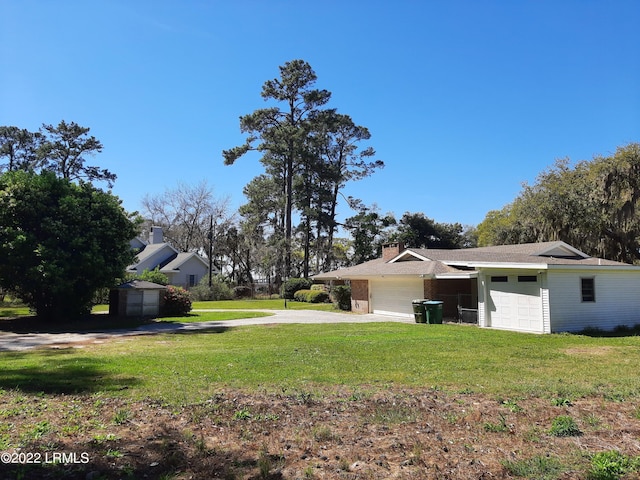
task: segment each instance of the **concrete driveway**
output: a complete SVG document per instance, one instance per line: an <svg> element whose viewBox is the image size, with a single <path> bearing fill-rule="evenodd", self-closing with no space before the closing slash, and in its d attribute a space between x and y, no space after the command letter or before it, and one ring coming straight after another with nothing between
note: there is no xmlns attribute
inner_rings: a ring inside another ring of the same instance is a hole
<svg viewBox="0 0 640 480"><path fill-rule="evenodd" d="M266 317L220 321L189 323L169 323L161 322L144 325L135 329L69 333L39 333L19 334L8 332L0 332L0 351L22 351L44 346L55 347L72 344L99 343L115 337L162 333L183 332L251 325L282 324L366 323L381 322L415 323L412 318L390 316L374 314L354 314L305 310L261 310L274 315ZM217 311L215 310L193 310L197 311Z"/></svg>

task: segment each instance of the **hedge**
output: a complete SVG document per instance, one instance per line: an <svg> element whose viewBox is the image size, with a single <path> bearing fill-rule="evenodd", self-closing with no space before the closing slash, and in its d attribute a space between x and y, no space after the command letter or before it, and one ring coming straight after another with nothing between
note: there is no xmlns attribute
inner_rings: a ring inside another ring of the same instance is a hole
<svg viewBox="0 0 640 480"><path fill-rule="evenodd" d="M333 288L331 294L333 301L339 309L347 311L351 311L351 287L344 285L339 285L334 287Z"/></svg>
<svg viewBox="0 0 640 480"><path fill-rule="evenodd" d="M313 282L309 279L301 278L291 278L284 282L282 286L282 294L283 298L288 299L294 299L294 296L297 291L302 290L310 289Z"/></svg>
<svg viewBox="0 0 640 480"><path fill-rule="evenodd" d="M323 303L329 301L329 296L326 292L315 290L311 290L303 289L295 292L294 297L294 301L313 303Z"/></svg>

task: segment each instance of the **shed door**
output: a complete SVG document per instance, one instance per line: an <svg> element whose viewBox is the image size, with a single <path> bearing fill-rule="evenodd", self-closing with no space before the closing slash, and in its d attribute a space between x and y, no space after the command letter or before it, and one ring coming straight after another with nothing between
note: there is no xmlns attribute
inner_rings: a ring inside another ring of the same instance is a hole
<svg viewBox="0 0 640 480"><path fill-rule="evenodd" d="M142 315L143 309L143 290L129 290L127 293L126 316L137 316Z"/></svg>
<svg viewBox="0 0 640 480"><path fill-rule="evenodd" d="M387 315L413 317L412 301L415 299L420 299L424 297L424 284L422 279L384 279L370 280L371 309L373 313Z"/></svg>
<svg viewBox="0 0 640 480"><path fill-rule="evenodd" d="M541 288L539 276L491 276L489 283L489 303L490 327L523 331L542 332L542 311Z"/></svg>
<svg viewBox="0 0 640 480"><path fill-rule="evenodd" d="M159 314L159 290L129 290L127 299L126 316L155 316Z"/></svg>
<svg viewBox="0 0 640 480"><path fill-rule="evenodd" d="M159 314L159 290L145 290L143 296L143 300L142 311L144 316L155 316Z"/></svg>

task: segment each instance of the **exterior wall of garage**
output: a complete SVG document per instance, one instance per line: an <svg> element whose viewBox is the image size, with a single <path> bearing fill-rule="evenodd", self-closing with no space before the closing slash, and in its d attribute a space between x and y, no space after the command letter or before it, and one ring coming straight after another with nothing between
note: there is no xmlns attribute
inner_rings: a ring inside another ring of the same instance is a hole
<svg viewBox="0 0 640 480"><path fill-rule="evenodd" d="M422 298L424 287L423 280L416 276L390 276L370 279L369 284L370 306L369 305L370 312L389 315L413 317L413 309L412 304L413 300Z"/></svg>
<svg viewBox="0 0 640 480"><path fill-rule="evenodd" d="M351 303L352 311L360 313L369 313L369 284L368 280L351 280Z"/></svg>
<svg viewBox="0 0 640 480"><path fill-rule="evenodd" d="M586 328L595 328L603 330L612 330L619 326L627 326L632 327L640 323L640 275L634 271L616 271L597 269L548 271L548 284L550 311L550 326L552 332L571 331L580 331ZM581 278L593 278L595 289L595 301L582 301Z"/></svg>
<svg viewBox="0 0 640 480"><path fill-rule="evenodd" d="M458 313L457 307L460 305L466 308L477 308L478 299L477 294L477 283L476 279L462 279L458 278L446 279L433 279L424 279L424 298L434 300L439 300L444 302L443 307L443 316L446 318L456 318Z"/></svg>

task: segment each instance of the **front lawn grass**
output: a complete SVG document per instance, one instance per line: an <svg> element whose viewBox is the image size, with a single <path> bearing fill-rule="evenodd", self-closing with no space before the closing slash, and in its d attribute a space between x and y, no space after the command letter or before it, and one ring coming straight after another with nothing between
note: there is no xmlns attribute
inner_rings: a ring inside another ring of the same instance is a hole
<svg viewBox="0 0 640 480"><path fill-rule="evenodd" d="M0 318L8 318L20 316L27 316L31 314L29 307L23 306L0 305Z"/></svg>
<svg viewBox="0 0 640 480"><path fill-rule="evenodd" d="M192 310L218 309L227 310L282 310L286 309L299 310L310 310L333 311L343 312L330 303L316 303L298 302L290 300L285 301L284 299L250 299L246 300L207 301L199 302L192 302ZM5 317L10 318L12 317L32 315L28 307L22 306L15 306L8 304L0 305L0 318ZM108 312L110 305L100 304L92 307L92 313L99 313Z"/></svg>
<svg viewBox="0 0 640 480"><path fill-rule="evenodd" d="M530 396L575 399L583 396L600 395L613 400L640 397L640 381L636 368L640 361L640 337L598 338L575 335L531 335L465 326L386 323L358 324L341 323L328 325L272 325L215 329L202 333L172 334L122 338L84 348L46 349L27 352L0 352L0 388L33 391L74 393L108 391L137 398L152 398L171 403L199 402L227 387L258 391L320 391L338 388L359 389L383 389L387 387L431 388L459 392L491 394L514 398Z"/></svg>
<svg viewBox="0 0 640 480"><path fill-rule="evenodd" d="M207 301L201 302L192 302L192 309L196 310L211 309L234 309L251 310L255 309L270 310L282 310L286 309L297 310L342 311L335 307L332 303L317 303L299 302L291 300L278 299L248 299L246 300Z"/></svg>

